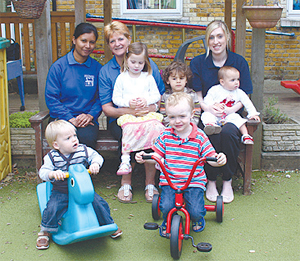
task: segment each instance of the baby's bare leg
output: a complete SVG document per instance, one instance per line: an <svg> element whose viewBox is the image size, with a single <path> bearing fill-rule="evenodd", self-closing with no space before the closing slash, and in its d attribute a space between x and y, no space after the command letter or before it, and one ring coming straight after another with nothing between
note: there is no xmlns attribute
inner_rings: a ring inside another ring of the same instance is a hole
<svg viewBox="0 0 300 261"><path fill-rule="evenodd" d="M242 135L247 134L248 134L248 130L245 123L244 125L243 123L242 127L241 125L239 129Z"/></svg>

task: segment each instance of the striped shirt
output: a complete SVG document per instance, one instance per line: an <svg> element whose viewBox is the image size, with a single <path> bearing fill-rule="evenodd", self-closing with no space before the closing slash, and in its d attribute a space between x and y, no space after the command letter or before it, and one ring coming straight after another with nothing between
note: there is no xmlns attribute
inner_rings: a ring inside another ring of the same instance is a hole
<svg viewBox="0 0 300 261"><path fill-rule="evenodd" d="M186 139L182 139L175 133L173 128L166 128L164 132L160 135L153 146L153 150L166 160L164 164L171 180L176 187L181 187L185 184L192 169L194 162L201 157L214 157L216 152L205 133L194 124L192 122L191 124L193 128L191 133ZM204 163L200 162L196 169L190 184L189 187L201 187L204 191L207 181L206 175L204 171ZM161 173L159 186L167 186L168 184L166 179L163 173Z"/></svg>
<svg viewBox="0 0 300 261"><path fill-rule="evenodd" d="M94 163L98 163L101 168L104 160L102 156L96 151L90 148L83 144L79 144L78 148L77 148L76 152L72 153L69 155L63 155L60 151L52 149L49 153L45 155L44 159L44 163L39 171L39 175L42 180L47 181L51 181L53 185L53 189L57 190L63 193L68 193L68 182L66 179L63 181L61 180L49 179L49 173L52 171L61 170L64 172L68 171L69 166L73 164L82 164L86 167Z"/></svg>

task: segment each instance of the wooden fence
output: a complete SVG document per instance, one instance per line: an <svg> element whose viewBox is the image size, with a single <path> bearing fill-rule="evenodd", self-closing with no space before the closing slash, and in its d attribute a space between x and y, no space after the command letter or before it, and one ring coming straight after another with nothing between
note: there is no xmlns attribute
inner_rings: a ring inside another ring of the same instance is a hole
<svg viewBox="0 0 300 261"><path fill-rule="evenodd" d="M25 19L21 18L15 13L0 13L0 23L5 25L5 36L7 39L12 38L14 32L16 42L18 42L22 47L22 51L23 65L25 69L24 73L36 73L35 69L36 69L35 41L34 19ZM66 54L70 50L71 46L72 34L75 28L75 12L51 12L51 26L52 48L52 57L54 62L60 57ZM2 29L0 26L0 36L2 33Z"/></svg>

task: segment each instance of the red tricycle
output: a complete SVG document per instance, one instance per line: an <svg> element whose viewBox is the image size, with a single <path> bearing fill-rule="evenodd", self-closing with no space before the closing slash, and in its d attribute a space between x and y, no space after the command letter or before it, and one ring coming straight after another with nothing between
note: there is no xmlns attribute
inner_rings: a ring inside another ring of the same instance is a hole
<svg viewBox="0 0 300 261"><path fill-rule="evenodd" d="M189 235L190 231L190 213L186 210L183 195L185 190L189 185L191 181L198 164L201 162L213 161L217 161L217 159L213 157L207 157L199 158L194 164L187 181L183 187L179 188L174 185L171 180L163 164L160 159L153 155L143 155L143 159L147 160L154 159L159 165L165 176L167 181L171 188L175 190L175 207L171 209L167 216L166 233L165 235L161 235L171 240L170 241L170 248L171 256L175 259L179 259L181 255L182 249L182 243L183 239L187 240L191 238L193 247L196 247L198 251L203 252L208 252L212 250L212 245L208 243L200 243L195 246L193 237ZM215 211L216 213L217 222L223 222L224 205L222 195L217 197L216 205L205 205L205 209L208 211ZM160 196L157 194L155 194L152 203L152 216L154 220L159 220L161 213L159 207L160 200ZM145 223L143 228L150 230L155 230L161 227L156 223ZM185 226L183 226L183 220L182 216L177 214L178 211L182 212L186 218Z"/></svg>

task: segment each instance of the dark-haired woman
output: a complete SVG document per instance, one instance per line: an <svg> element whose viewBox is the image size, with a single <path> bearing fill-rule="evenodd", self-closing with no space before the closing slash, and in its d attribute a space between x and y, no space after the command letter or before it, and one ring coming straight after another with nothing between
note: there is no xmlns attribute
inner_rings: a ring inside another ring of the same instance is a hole
<svg viewBox="0 0 300 261"><path fill-rule="evenodd" d="M101 105L98 93L98 76L102 65L90 57L95 47L98 36L97 30L94 25L87 23L80 23L76 28L72 40L72 48L70 52L53 63L48 73L45 90L45 95L46 103L50 112L50 121L57 119L62 119L71 122L77 129L77 133L80 143L84 144L95 149L99 129L98 122L98 118L101 112Z"/></svg>

